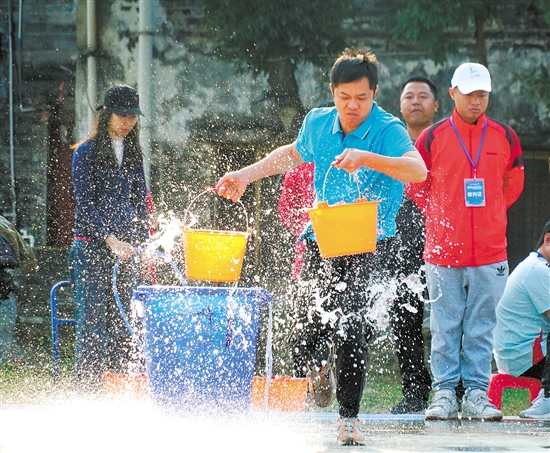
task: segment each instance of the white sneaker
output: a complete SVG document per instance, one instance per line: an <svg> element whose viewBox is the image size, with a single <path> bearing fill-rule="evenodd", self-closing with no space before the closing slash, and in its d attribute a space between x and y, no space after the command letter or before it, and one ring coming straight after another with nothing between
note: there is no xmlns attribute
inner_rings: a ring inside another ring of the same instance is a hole
<svg viewBox="0 0 550 453"><path fill-rule="evenodd" d="M437 390L431 404L425 412L425 420L453 420L458 418L458 406L454 392L448 389Z"/></svg>
<svg viewBox="0 0 550 453"><path fill-rule="evenodd" d="M546 420L550 420L550 397L545 399L544 394L544 389L541 389L538 396L532 401L531 407L527 409L520 412L519 415L522 418L539 419Z"/></svg>
<svg viewBox="0 0 550 453"><path fill-rule="evenodd" d="M360 431L360 420L357 418L338 418L336 423L337 425L338 435L337 439L340 445L344 446L361 445L365 445L365 438L364 434Z"/></svg>
<svg viewBox="0 0 550 453"><path fill-rule="evenodd" d="M488 421L497 421L503 418L502 412L489 402L486 392L480 389L472 389L464 395L462 407L462 419Z"/></svg>

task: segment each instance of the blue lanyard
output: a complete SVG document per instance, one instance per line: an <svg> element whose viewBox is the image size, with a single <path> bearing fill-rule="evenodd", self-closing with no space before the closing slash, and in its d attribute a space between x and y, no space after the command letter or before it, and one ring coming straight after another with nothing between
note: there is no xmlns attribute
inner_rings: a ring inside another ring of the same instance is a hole
<svg viewBox="0 0 550 453"><path fill-rule="evenodd" d="M476 179L476 170L479 160L484 140L487 128L487 119L485 116L483 127L481 139L479 145L475 162L472 159L467 148L466 147L451 117L450 118L450 122L459 141L465 154L474 170L474 179Z"/></svg>

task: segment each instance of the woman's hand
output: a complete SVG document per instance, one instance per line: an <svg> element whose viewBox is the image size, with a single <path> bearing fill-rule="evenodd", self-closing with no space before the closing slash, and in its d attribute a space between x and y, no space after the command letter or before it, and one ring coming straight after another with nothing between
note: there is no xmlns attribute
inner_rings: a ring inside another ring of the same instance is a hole
<svg viewBox="0 0 550 453"><path fill-rule="evenodd" d="M118 240L114 235L109 235L105 241L115 255L122 261L124 261L134 256L136 252L134 246L126 242Z"/></svg>

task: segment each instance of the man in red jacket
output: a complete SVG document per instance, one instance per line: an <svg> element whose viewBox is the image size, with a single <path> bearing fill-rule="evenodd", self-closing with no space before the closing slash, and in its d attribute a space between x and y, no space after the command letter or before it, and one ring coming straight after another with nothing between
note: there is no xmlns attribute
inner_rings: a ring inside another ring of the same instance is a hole
<svg viewBox="0 0 550 453"><path fill-rule="evenodd" d="M408 185L407 192L425 215L426 235L424 254L429 295L432 302L430 326L432 336L431 355L431 369L434 377L433 388L436 393L426 413L426 419L455 419L459 416L455 388L461 378L466 391L462 406L462 419L499 420L503 414L487 400L487 391L491 372L492 332L496 322L495 308L504 290L508 274L506 231L506 211L519 197L523 189L524 178L521 147L517 136L512 128L485 116L491 89L491 77L486 67L475 63L465 63L457 68L452 78L449 93L456 104L452 115L422 132L415 144L430 171L425 182Z"/></svg>

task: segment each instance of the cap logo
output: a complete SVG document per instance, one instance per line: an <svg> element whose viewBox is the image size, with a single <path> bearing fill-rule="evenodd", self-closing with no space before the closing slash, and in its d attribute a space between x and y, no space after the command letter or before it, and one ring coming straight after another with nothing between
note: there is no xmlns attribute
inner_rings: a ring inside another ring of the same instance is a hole
<svg viewBox="0 0 550 453"><path fill-rule="evenodd" d="M472 78L476 77L480 77L480 75L478 71L474 68L469 68L470 70L470 77Z"/></svg>

